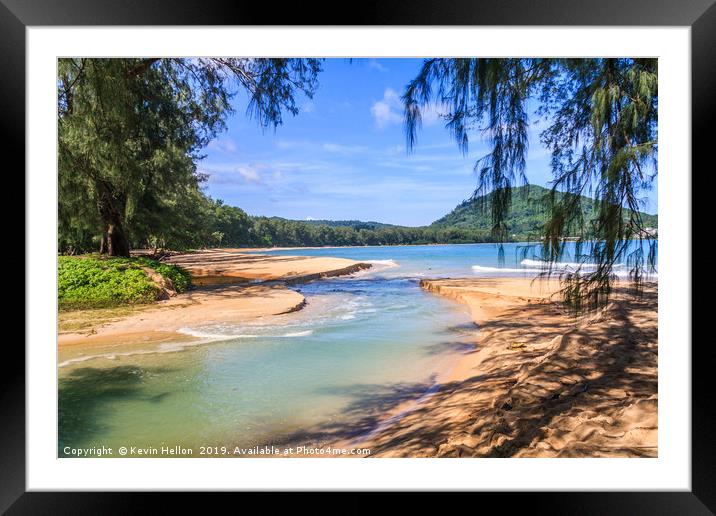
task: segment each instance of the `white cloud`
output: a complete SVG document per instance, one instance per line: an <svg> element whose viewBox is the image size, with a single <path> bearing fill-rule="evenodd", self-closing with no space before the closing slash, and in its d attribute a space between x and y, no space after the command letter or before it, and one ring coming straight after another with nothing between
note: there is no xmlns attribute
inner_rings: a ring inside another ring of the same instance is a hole
<svg viewBox="0 0 716 516"><path fill-rule="evenodd" d="M322 144L322 149L329 152L345 154L352 154L357 153L364 152L368 150L366 147L358 145L347 145L335 143L327 142Z"/></svg>
<svg viewBox="0 0 716 516"><path fill-rule="evenodd" d="M257 183L261 182L261 178L258 172L255 168L248 166L244 166L240 167L238 166L236 170L238 173L246 183Z"/></svg>
<svg viewBox="0 0 716 516"><path fill-rule="evenodd" d="M306 215L305 220L309 221L313 220L317 220L317 219L311 216L307 216Z"/></svg>
<svg viewBox="0 0 716 516"><path fill-rule="evenodd" d="M283 150L290 149L298 148L305 144L299 141L279 139L276 143L276 147Z"/></svg>
<svg viewBox="0 0 716 516"><path fill-rule="evenodd" d="M429 104L421 109L422 124L427 126L434 125L442 120L441 116L448 111L445 106L432 104Z"/></svg>
<svg viewBox="0 0 716 516"><path fill-rule="evenodd" d="M208 145L209 148L212 149L227 153L235 153L237 150L236 144L229 138L223 137L211 141Z"/></svg>
<svg viewBox="0 0 716 516"><path fill-rule="evenodd" d="M400 124L403 120L403 104L397 92L391 88L386 88L383 99L374 103L371 108L371 113L375 121L377 127L381 129L393 124ZM421 108L421 114L422 124L426 126L430 126L438 123L442 120L441 116L449 111L446 106L438 104L429 104Z"/></svg>
<svg viewBox="0 0 716 516"><path fill-rule="evenodd" d="M385 72L389 69L383 65L375 59L370 59L368 62L368 67L377 70L381 72Z"/></svg>
<svg viewBox="0 0 716 516"><path fill-rule="evenodd" d="M402 113L401 115L402 104L398 94L391 88L387 88L384 93L383 99L374 103L371 107L371 113L375 121L377 127L381 129L393 124L399 124L402 120Z"/></svg>

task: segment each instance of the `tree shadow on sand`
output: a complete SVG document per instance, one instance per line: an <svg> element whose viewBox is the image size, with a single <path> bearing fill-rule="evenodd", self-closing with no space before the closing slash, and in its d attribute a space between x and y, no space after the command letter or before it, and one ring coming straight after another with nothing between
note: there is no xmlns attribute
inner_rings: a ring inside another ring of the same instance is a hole
<svg viewBox="0 0 716 516"><path fill-rule="evenodd" d="M476 348L474 343L459 341L445 341L430 345L425 348L425 354L429 356L433 356L449 354L456 355L454 354L464 355L474 353Z"/></svg>
<svg viewBox="0 0 716 516"><path fill-rule="evenodd" d="M606 314L587 325L575 328L556 340L558 344L523 375L512 389L495 403L494 418L498 423L489 435L483 427L471 429L489 436L487 456L502 457L519 455L534 456L542 453L563 457L606 456L655 456L657 452L655 438L652 446L639 444L640 438L630 439L630 434L656 432L658 380L657 367L658 329L655 310L651 319L637 312L657 305L657 292L653 290L644 293L642 299L624 298L617 300ZM493 324L498 334L509 317ZM462 451L458 446L451 453L459 457Z"/></svg>
<svg viewBox="0 0 716 516"><path fill-rule="evenodd" d="M309 445L348 444L371 448L371 456L513 457L518 456L585 457L615 456L628 457L656 456L657 353L656 288L637 299L624 297L615 300L608 311L579 321L565 317L558 305L536 303L508 311L501 317L482 325L481 329L495 351L482 359L474 374L462 380L444 383L431 395L425 396L432 382L415 383L357 384L330 393L346 395L351 399L333 421L285 437L286 442ZM432 351L436 353L461 350L452 343L444 343ZM521 345L513 350L511 345L517 338ZM535 321L539 321L539 329L535 332Z"/></svg>

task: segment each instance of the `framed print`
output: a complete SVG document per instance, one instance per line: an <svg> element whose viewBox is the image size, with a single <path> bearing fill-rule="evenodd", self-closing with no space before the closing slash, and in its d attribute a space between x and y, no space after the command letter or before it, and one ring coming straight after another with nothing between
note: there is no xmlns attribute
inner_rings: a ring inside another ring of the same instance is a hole
<svg viewBox="0 0 716 516"><path fill-rule="evenodd" d="M7 374L3 393L2 507L11 513L129 511L134 498L107 491L481 491L530 491L518 497L541 512L708 513L714 510L713 419L704 343L692 338L692 223L692 169L703 168L714 111L716 9L711 2L604 2L594 5L554 2L455 3L449 10L434 2L417 2L406 12L393 3L367 4L348 20L314 20L305 11L238 5L220 9L193 2L148 2L141 13L116 3L2 1L3 112L9 150L24 148L26 204L26 348L11 363L25 363L24 375Z"/></svg>

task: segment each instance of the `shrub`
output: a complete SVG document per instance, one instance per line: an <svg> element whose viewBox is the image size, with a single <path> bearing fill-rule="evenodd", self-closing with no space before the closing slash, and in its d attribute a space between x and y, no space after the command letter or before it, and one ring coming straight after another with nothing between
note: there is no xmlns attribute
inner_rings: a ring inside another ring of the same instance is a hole
<svg viewBox="0 0 716 516"><path fill-rule="evenodd" d="M172 281L175 289L179 293L187 291L191 285L191 276L189 272L178 266L164 263L144 257L128 259L121 258L115 260L123 260L129 263L138 264L142 266L151 268L166 278Z"/></svg>
<svg viewBox="0 0 716 516"><path fill-rule="evenodd" d="M58 305L60 309L92 308L109 307L130 304L150 303L156 300L160 291L142 268L151 267L163 276L171 280L178 292L186 291L191 283L189 274L181 268L145 258L103 258L95 256L82 256L78 257L60 256L58 260Z"/></svg>

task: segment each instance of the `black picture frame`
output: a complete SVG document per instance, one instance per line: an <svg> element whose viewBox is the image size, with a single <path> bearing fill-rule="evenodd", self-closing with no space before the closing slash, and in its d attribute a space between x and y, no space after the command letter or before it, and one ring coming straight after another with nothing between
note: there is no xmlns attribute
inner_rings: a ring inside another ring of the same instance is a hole
<svg viewBox="0 0 716 516"><path fill-rule="evenodd" d="M328 9L319 17L320 6L295 2L278 8L270 3L242 2L219 2L212 0L153 0L113 2L108 0L0 0L0 120L6 149L23 149L25 136L25 31L28 26L150 25L466 25L687 26L691 27L692 113L692 168L703 175L713 168L709 129L716 117L716 0L599 0L502 0L442 2L438 0L389 1L366 1L354 5L349 17ZM712 378L713 360L709 360L710 338L692 344L692 490L687 492L551 493L514 493L509 495L511 508L526 504L532 513L629 514L713 514L716 510L716 456ZM18 345L6 351L12 364L0 377L0 510L12 514L98 514L135 512L139 504L144 507L159 495L112 493L25 492L25 355ZM168 512L173 504L183 506L186 502L182 495L162 498L163 512ZM369 508L363 504L342 502L345 511ZM18 151L17 170L25 170L24 155ZM484 493L479 496L500 499L505 493Z"/></svg>

